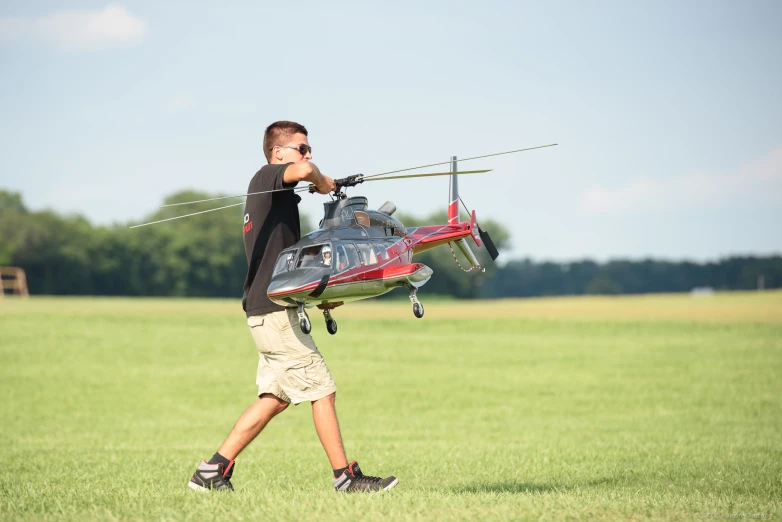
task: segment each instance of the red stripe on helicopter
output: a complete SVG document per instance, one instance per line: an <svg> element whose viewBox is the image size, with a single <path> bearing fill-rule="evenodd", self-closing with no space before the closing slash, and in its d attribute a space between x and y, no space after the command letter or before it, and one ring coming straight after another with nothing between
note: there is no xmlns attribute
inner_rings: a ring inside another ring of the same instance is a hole
<svg viewBox="0 0 782 522"><path fill-rule="evenodd" d="M412 274L425 266L421 263L414 263L384 268L372 268L348 275L348 274L332 277L327 284L327 288L344 284L366 281L379 281ZM268 294L268 298L277 298L293 294L304 293L315 289L320 282L314 282L290 290Z"/></svg>
<svg viewBox="0 0 782 522"><path fill-rule="evenodd" d="M410 236L413 241L411 246L416 253L422 250L427 250L443 243L466 237L470 235L470 227L469 223L464 222L455 225L433 226L422 226L415 230Z"/></svg>
<svg viewBox="0 0 782 522"><path fill-rule="evenodd" d="M457 201L452 201L448 206L448 224L454 224L458 222L458 205Z"/></svg>
<svg viewBox="0 0 782 522"><path fill-rule="evenodd" d="M329 286L340 284L344 284L365 281L372 281L389 279L412 274L426 265L419 263L406 264L382 268L364 267L363 271L345 274L334 277L329 281Z"/></svg>
<svg viewBox="0 0 782 522"><path fill-rule="evenodd" d="M386 268L382 269L382 277L385 279L396 277L403 275L410 275L424 266L422 263L414 263L410 264L406 264L398 266Z"/></svg>
<svg viewBox="0 0 782 522"><path fill-rule="evenodd" d="M435 234L428 237L423 238L416 243L423 244L427 244L433 242L443 241L462 238L470 235L469 231L465 230L466 231L461 231L444 234Z"/></svg>

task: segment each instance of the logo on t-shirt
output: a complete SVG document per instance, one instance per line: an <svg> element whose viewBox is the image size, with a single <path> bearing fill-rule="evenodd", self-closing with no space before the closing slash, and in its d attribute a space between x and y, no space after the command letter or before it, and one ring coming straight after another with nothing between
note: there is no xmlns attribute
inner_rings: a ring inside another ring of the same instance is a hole
<svg viewBox="0 0 782 522"><path fill-rule="evenodd" d="M249 213L246 213L244 217L244 219L243 236L247 234L248 232L252 230L253 223L250 219Z"/></svg>

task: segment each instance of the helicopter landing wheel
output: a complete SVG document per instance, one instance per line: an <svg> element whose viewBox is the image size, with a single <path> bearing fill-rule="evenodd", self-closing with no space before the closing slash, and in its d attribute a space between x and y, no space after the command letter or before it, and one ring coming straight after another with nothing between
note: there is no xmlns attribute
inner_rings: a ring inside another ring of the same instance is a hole
<svg viewBox="0 0 782 522"><path fill-rule="evenodd" d="M311 323L308 316L304 310L304 305L300 303L297 310L297 314L299 319L299 324L302 331L305 335L310 334L311 330Z"/></svg>
<svg viewBox="0 0 782 522"><path fill-rule="evenodd" d="M331 335L333 335L337 333L337 323L335 320L331 319L329 320L326 322L327 330Z"/></svg>
<svg viewBox="0 0 782 522"><path fill-rule="evenodd" d="M305 317L300 320L300 327L303 333L308 335L311 331L311 324L308 318Z"/></svg>
<svg viewBox="0 0 782 522"><path fill-rule="evenodd" d="M412 287L411 286L411 291L409 297L413 305L413 311L414 315L418 318L422 318L424 314L424 307L420 302L417 297L417 289Z"/></svg>
<svg viewBox="0 0 782 522"><path fill-rule="evenodd" d="M337 323L332 317L329 309L324 309L323 314L326 321L327 331L332 335L337 334Z"/></svg>

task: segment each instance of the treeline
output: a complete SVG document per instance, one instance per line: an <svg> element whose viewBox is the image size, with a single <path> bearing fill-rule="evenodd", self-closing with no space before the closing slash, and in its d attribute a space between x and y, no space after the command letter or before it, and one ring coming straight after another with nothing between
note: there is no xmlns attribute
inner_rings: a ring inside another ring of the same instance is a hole
<svg viewBox="0 0 782 522"><path fill-rule="evenodd" d="M687 292L697 288L710 288L716 290L753 290L761 286L768 289L782 287L782 256L763 257L732 257L709 263L673 262L653 260L631 261L618 260L600 264L587 260L569 263L535 262L528 260L511 261L499 270L483 289L481 297L514 297L560 295L603 294L630 294L672 292Z"/></svg>
<svg viewBox="0 0 782 522"><path fill-rule="evenodd" d="M134 229L128 228L137 222L95 227L81 216L63 216L49 211L31 212L25 207L19 194L0 191L0 265L20 266L25 270L31 294L65 295L180 296L241 296L247 265L241 234L243 220L241 206L172 222ZM138 224L210 208L209 204L196 204L185 207L166 208L144 217ZM208 194L184 190L165 199L165 204L208 198Z"/></svg>
<svg viewBox="0 0 782 522"><path fill-rule="evenodd" d="M132 229L133 224L163 219L186 213L213 208L209 203L160 209L136 222L97 227L81 216L65 216L47 210L34 212L26 208L20 194L0 190L0 266L20 266L25 270L31 294L69 295L241 297L247 265L241 235L243 210L241 206L162 224ZM487 274L465 273L457 266L449 247L440 247L415 258L433 268L435 275L424 288L425 293L465 298L478 298L578 294L610 294L690 291L693 287L712 287L716 289L754 289L761 277L766 288L782 288L782 257L738 257L705 264L652 261L615 261L601 264L590 261L567 263L534 262L529 260L512 261L499 268L491 263L485 250L472 247L481 262L488 267ZM508 247L510 232L498 223L483 219L481 226L490 231L500 253ZM424 218L401 214L397 216L407 226L447 222L444 211ZM208 198L213 195L192 191L183 191L165 198L165 204ZM305 232L315 228L303 217L302 227ZM457 255L463 266L465 262L457 250Z"/></svg>

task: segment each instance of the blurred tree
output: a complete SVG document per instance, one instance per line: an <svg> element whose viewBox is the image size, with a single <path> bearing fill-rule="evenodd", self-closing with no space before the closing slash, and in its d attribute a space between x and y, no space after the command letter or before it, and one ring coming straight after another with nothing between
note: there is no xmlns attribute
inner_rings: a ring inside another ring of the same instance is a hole
<svg viewBox="0 0 782 522"><path fill-rule="evenodd" d="M244 205L235 207L168 222L130 230L133 240L129 243L138 253L138 263L130 267L132 278L143 295L208 296L241 296L247 269L247 262L242 236ZM215 208L214 201L183 206L162 208L144 218L141 222L154 221ZM211 198L217 195L187 190L175 193L165 198L164 205ZM306 234L310 225L306 215L302 215L302 232ZM227 204L237 200L228 200Z"/></svg>
<svg viewBox="0 0 782 522"><path fill-rule="evenodd" d="M13 252L21 240L22 217L27 214L27 209L23 206L21 194L0 190L0 266L6 266L12 264Z"/></svg>
<svg viewBox="0 0 782 522"><path fill-rule="evenodd" d="M90 276L89 249L92 238L92 228L87 220L79 216L71 216L61 217L50 211L43 211L14 217L10 221L10 240L12 263L23 268L26 272L30 293L61 294L91 294L92 290ZM5 225L3 232L5 238Z"/></svg>
<svg viewBox="0 0 782 522"><path fill-rule="evenodd" d="M586 286L585 293L590 294L597 294L608 295L621 293L621 287L605 273L601 273L591 280Z"/></svg>
<svg viewBox="0 0 782 522"><path fill-rule="evenodd" d="M0 217L3 217L7 215L18 214L26 214L27 210L23 204L21 194L4 190L0 190Z"/></svg>

